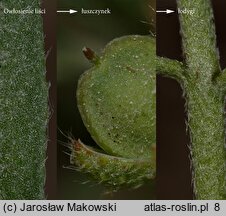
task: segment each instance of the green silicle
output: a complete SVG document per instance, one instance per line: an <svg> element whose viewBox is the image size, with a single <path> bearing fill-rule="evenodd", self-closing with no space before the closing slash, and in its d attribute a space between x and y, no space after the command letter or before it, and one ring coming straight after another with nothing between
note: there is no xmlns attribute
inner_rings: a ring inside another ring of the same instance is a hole
<svg viewBox="0 0 226 216"><path fill-rule="evenodd" d="M116 190L120 187L136 187L142 184L145 180L154 178L155 174L155 150L156 138L155 97L156 93L155 86L155 39L148 36L138 36L128 36L113 40L106 47L102 56L99 58L94 55L89 58L94 62L94 66L80 77L77 93L78 106L84 123L91 136L102 150L97 150L85 145L80 141L74 141L72 147L72 163L77 164L80 169L91 174L93 178L111 187Z"/></svg>

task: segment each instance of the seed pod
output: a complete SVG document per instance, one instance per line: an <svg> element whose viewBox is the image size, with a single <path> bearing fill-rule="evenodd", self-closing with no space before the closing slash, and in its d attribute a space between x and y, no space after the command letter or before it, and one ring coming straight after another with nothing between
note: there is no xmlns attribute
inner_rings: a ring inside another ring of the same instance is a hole
<svg viewBox="0 0 226 216"><path fill-rule="evenodd" d="M77 92L77 97L78 107L84 123L97 145L104 151L100 153L93 149L91 149L80 142L73 142L71 159L72 163L77 165L80 169L91 174L97 180L106 184L114 189L118 189L122 186L136 187L140 185L147 179L153 178L155 175L155 109L156 104L155 99L155 43L154 38L147 36L126 36L112 41L105 48L103 55L95 65L81 76L79 82Z"/></svg>

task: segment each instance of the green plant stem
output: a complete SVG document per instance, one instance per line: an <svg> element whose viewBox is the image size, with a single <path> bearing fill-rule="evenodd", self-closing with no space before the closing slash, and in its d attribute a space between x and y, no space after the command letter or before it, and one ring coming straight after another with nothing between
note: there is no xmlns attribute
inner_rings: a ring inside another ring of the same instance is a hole
<svg viewBox="0 0 226 216"><path fill-rule="evenodd" d="M187 97L188 119L188 123L192 145L192 159L194 171L194 186L195 194L197 199L223 199L225 191L225 171L224 134L224 101L222 95L219 95L219 91L217 88L209 86L205 86L200 83L191 83L186 87Z"/></svg>
<svg viewBox="0 0 226 216"><path fill-rule="evenodd" d="M184 14L180 14L180 19L183 48L185 54L188 78L184 81L184 86L187 98L188 118L188 124L190 132L192 144L192 159L194 172L193 177L195 194L197 199L223 199L225 192L225 155L224 144L225 140L224 133L224 93L214 81L215 77L217 79L221 74L218 57L216 50L216 41L215 30L213 20L213 14L210 1L206 0L199 0L195 1L185 0L178 0L178 8L183 9L195 9L194 15Z"/></svg>
<svg viewBox="0 0 226 216"><path fill-rule="evenodd" d="M199 0L195 1L187 0L178 0L178 8L183 9L194 10L194 15L180 13L179 19L180 17L181 32L183 45L183 49L185 56L187 66L189 70L189 75L196 79L197 75L198 76L202 77L202 81L209 82L211 81L214 75L219 73L220 69L218 56L216 48L216 37L214 24L213 19L213 14L210 2L210 0Z"/></svg>
<svg viewBox="0 0 226 216"><path fill-rule="evenodd" d="M179 83L183 83L185 79L185 69L184 64L176 60L173 60L162 57L157 57L156 63L156 67L157 73L159 73L167 77L170 77L176 79Z"/></svg>

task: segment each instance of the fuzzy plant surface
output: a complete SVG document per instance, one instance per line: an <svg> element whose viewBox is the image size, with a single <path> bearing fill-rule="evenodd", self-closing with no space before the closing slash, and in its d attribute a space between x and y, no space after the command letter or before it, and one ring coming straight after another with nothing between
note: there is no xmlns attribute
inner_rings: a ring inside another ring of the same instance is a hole
<svg viewBox="0 0 226 216"><path fill-rule="evenodd" d="M76 164L79 170L89 173L94 179L106 185L113 190L128 187L133 188L138 187L146 181L155 177L155 147L156 143L155 116L155 96L156 92L155 87L155 39L148 36L139 36L135 35L122 37L114 40L108 44L100 58L89 48L84 48L84 53L88 59L94 63L94 66L80 77L77 92L77 97L78 107L85 125L88 130L100 149L95 149L84 144L80 140L72 142L71 164Z"/></svg>
<svg viewBox="0 0 226 216"><path fill-rule="evenodd" d="M48 88L45 79L45 68L44 41L41 16L33 14L3 14L3 8L14 9L32 9L41 7L38 0L1 0L0 3L0 105L0 180L0 199L44 199L44 194L45 168L44 170L46 155L46 129L48 117Z"/></svg>
<svg viewBox="0 0 226 216"><path fill-rule="evenodd" d="M198 0L194 1L188 0L177 0L178 8L182 9L193 10L196 12L192 15L184 13L179 14L184 57L184 63L162 57L158 57L156 66L159 73L177 80L184 91L188 116L187 126L190 133L191 144L191 159L192 157L194 191L196 199L207 199L212 200L225 198L226 186L225 148L225 118L224 114L226 87L226 70L223 71L220 66L218 52L216 46L216 37L213 13L210 0Z"/></svg>

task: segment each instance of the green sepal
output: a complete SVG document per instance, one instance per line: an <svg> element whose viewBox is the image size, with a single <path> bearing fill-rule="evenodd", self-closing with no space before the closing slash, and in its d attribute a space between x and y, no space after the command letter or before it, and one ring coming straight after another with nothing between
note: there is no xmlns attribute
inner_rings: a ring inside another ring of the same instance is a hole
<svg viewBox="0 0 226 216"><path fill-rule="evenodd" d="M115 191L121 188L136 188L142 185L146 181L155 178L155 160L145 159L130 159L113 156L102 153L97 151L92 148L85 145L79 140L78 141L74 140L71 147L72 152L71 157L71 163L76 165L77 169L82 172L87 173L96 181L105 185L111 190ZM154 147L151 152L155 152Z"/></svg>

